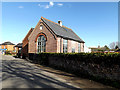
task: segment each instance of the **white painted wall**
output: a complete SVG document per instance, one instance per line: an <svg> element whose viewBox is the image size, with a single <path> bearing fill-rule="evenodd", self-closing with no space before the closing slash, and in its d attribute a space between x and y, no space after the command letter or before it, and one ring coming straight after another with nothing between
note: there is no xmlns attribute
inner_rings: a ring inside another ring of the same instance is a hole
<svg viewBox="0 0 120 90"><path fill-rule="evenodd" d="M87 53L91 53L91 49L89 49L85 44L84 47L84 52Z"/></svg>

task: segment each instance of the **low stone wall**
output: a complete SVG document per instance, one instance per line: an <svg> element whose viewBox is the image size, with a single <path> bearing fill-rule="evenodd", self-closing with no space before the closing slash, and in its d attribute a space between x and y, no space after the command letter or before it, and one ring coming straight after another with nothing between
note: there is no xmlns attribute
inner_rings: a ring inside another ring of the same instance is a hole
<svg viewBox="0 0 120 90"><path fill-rule="evenodd" d="M119 53L117 56L116 54L110 55L103 55L99 54L101 55L87 54L55 54L43 53L41 54L29 54L29 59L30 59L37 62L37 63L51 66L52 67L58 68L59 69L64 70L68 72L73 73L79 76L87 77L91 79L91 76L93 79L93 77L99 80L103 80L104 79L110 81L108 80L120 82L120 57Z"/></svg>

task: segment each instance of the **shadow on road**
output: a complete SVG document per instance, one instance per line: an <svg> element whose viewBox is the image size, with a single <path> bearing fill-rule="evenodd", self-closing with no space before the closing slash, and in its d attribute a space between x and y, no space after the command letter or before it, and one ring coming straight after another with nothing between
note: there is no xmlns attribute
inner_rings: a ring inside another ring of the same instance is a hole
<svg viewBox="0 0 120 90"><path fill-rule="evenodd" d="M2 72L3 72L2 76L2 80L3 82L6 81L7 83L3 83L5 84L10 83L13 85L10 87L3 87L6 88L18 88L22 86L24 83L25 85L25 87L34 88L38 87L39 89L39 87L44 88L66 88L75 89L77 88L71 85L69 85L63 82L58 80L53 77L52 77L48 74L51 73L53 72L45 71L43 70L38 67L28 64L29 62L22 60L3 60L2 63ZM10 82L10 80L8 83L7 80L9 80L7 79L14 80ZM44 73L44 72L47 73L47 75L45 74Z"/></svg>

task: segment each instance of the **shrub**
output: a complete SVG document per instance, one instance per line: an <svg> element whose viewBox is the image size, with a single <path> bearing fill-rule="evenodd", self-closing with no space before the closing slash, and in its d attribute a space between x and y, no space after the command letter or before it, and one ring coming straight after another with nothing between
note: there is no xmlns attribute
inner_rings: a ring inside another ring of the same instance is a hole
<svg viewBox="0 0 120 90"><path fill-rule="evenodd" d="M7 55L13 55L9 52L11 51L6 50L5 53Z"/></svg>
<svg viewBox="0 0 120 90"><path fill-rule="evenodd" d="M107 66L109 66L115 64L120 65L120 54L118 53L44 53L34 54L30 53L29 56L29 57L32 61L34 59L35 60L36 59L39 63L43 64L47 64L48 66L49 61L48 63L49 56L55 57L59 57L57 58L62 57L64 57L62 58L72 60L85 61L83 62L88 63L103 64L103 63Z"/></svg>
<svg viewBox="0 0 120 90"><path fill-rule="evenodd" d="M72 73L76 75L90 79L101 82L105 84L113 86L117 88L120 88L119 83L120 85L120 78L116 78L116 74L115 76L114 73L120 74L119 69L120 71L120 53L102 53L98 52L100 53L45 53L33 54L29 54L29 57L31 60L43 65L50 66L58 69L63 70L67 72ZM108 74L112 77L107 76Z"/></svg>

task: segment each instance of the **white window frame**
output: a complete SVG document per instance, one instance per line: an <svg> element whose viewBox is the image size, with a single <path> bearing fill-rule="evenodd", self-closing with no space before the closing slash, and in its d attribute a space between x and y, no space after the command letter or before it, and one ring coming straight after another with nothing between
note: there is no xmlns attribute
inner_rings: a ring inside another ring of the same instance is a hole
<svg viewBox="0 0 120 90"><path fill-rule="evenodd" d="M75 47L72 47L72 53L75 53ZM74 50L74 51L73 52L73 50Z"/></svg>
<svg viewBox="0 0 120 90"><path fill-rule="evenodd" d="M43 30L43 25L40 25L40 30Z"/></svg>
<svg viewBox="0 0 120 90"><path fill-rule="evenodd" d="M67 39L63 39L63 53L67 53L68 51L68 40Z"/></svg>
<svg viewBox="0 0 120 90"><path fill-rule="evenodd" d="M81 43L78 43L78 53L82 52L81 51Z"/></svg>
<svg viewBox="0 0 120 90"><path fill-rule="evenodd" d="M37 40L37 51L38 53L46 52L46 38L42 35L39 36ZM43 36L45 38L45 40L43 41L41 40L42 38L40 38L41 37ZM38 42L38 40L40 38L40 42ZM38 44L39 43L39 44Z"/></svg>

